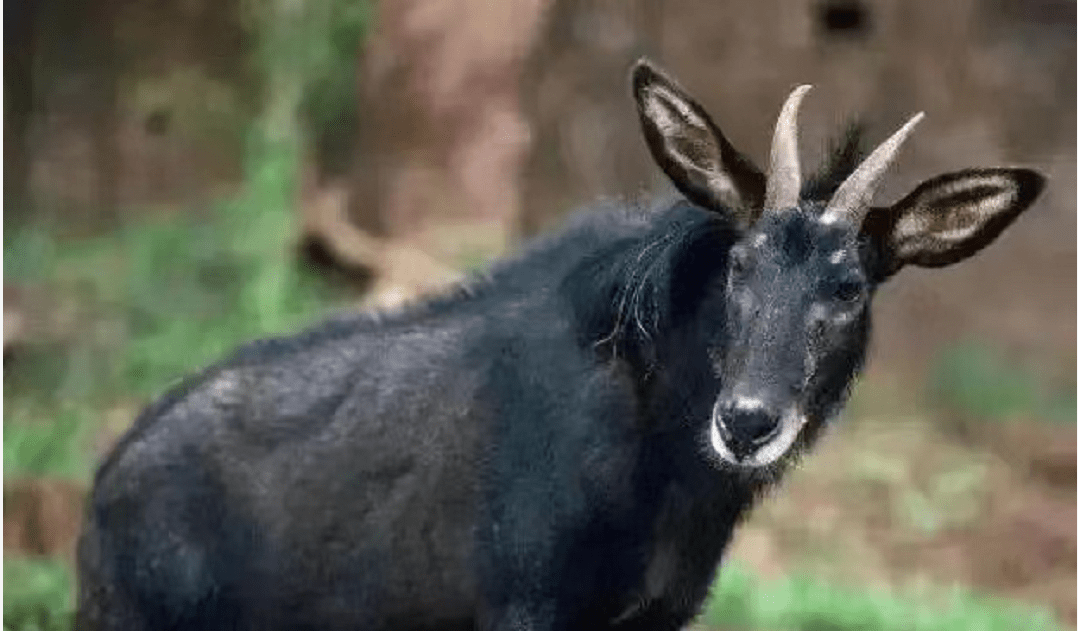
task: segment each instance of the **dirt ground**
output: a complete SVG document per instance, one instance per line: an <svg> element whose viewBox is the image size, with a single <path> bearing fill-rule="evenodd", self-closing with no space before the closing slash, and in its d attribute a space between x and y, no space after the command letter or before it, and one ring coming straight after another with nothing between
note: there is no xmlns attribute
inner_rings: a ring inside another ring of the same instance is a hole
<svg viewBox="0 0 1078 631"><path fill-rule="evenodd" d="M800 570L843 583L895 586L958 583L982 592L1050 606L1069 624L1076 624L1076 426L1030 418L1001 423L938 413L918 399L936 351L966 337L1000 347L1048 381L1074 384L1074 243L1058 236L1073 229L1074 218L1057 216L1048 221L1020 222L999 251L990 248L975 262L944 271L914 272L882 290L875 312L877 325L872 361L849 409L826 438L757 510L737 535L731 556L767 577ZM4 514L5 552L71 557L81 514L82 485L56 480L5 480ZM96 449L102 454L137 414L139 401L123 401L107 414ZM458 242L460 237L446 233L444 241Z"/></svg>
<svg viewBox="0 0 1078 631"><path fill-rule="evenodd" d="M755 512L737 534L730 558L743 563L765 577L775 577L795 569L841 583L896 587L961 584L977 591L1050 607L1070 626L1078 621L1076 563L1076 475L1075 426L1031 421L997 423L941 416L932 419L914 411L894 411L894 401L857 401L819 446ZM81 517L83 485L60 480L6 480L4 498L4 552L57 556L71 560ZM885 406L889 411L885 417L874 413Z"/></svg>
<svg viewBox="0 0 1078 631"><path fill-rule="evenodd" d="M763 502L737 536L731 555L767 577L798 569L845 583L899 586L963 584L980 592L1051 607L1071 626L1076 623L1076 584L1075 427L1032 420L1004 423L938 416L933 419L915 411L894 413L893 403L870 402L856 405L772 497ZM874 414L885 406L892 411L885 416Z"/></svg>
<svg viewBox="0 0 1078 631"><path fill-rule="evenodd" d="M1023 419L1002 423L939 414L919 403L917 395L937 350L967 338L992 343L1048 381L1073 385L1076 355L1075 170L1070 118L1074 92L1067 64L1073 64L1074 34L1034 15L1019 21L1019 10L1047 9L1069 6L1056 0L985 2L996 9L976 51L965 37L940 37L949 22L939 11L961 15L972 2L932 3L864 2L871 15L909 25L882 35L881 50L906 49L917 56L880 72L875 54L857 58L842 38L810 45L809 4L781 13L782 20L734 19L765 11L763 2L708 3L686 0L668 3L665 21L642 12L639 19L676 36L630 37L629 42L643 41L690 85L755 156L763 156L778 98L785 94L787 78L821 83L808 108L806 133L814 133L830 104L851 108L867 105L876 84L889 88L906 64L915 69L880 106L886 115L928 108L931 126L909 147L893 192L913 177L976 164L1016 163L1040 168L1051 178L1043 201L974 261L944 270L904 272L879 295L873 362L852 406L821 444L739 530L731 556L768 577L799 569L849 584L900 585L956 582L988 593L1051 606L1068 624L1076 624L1076 426ZM535 171L524 188L526 205L555 208L587 202L596 191L619 193L618 178L634 191L657 172L628 159L642 151L625 92L624 69L630 50L605 55L601 50L619 38L586 38L573 48L582 30L568 11L562 40L552 35L550 47L565 57L564 64L550 64L554 85L535 72ZM143 130L143 111L134 111L117 123L125 165L121 200L142 202L213 197L198 184L218 172L235 180L237 168L186 153L174 134ZM4 551L71 558L85 486L61 480L4 480ZM65 208L78 206L93 191L88 140L58 125L43 129L36 182L60 187ZM101 452L133 418L139 404L126 401L104 420ZM572 144L564 151L565 169L549 167L558 142L577 138L561 127L588 135L610 128L611 141ZM616 61L606 85L585 72L591 59ZM578 2L562 4L604 11L634 3ZM444 239L460 247L467 235L462 231ZM607 120L625 124L623 134Z"/></svg>

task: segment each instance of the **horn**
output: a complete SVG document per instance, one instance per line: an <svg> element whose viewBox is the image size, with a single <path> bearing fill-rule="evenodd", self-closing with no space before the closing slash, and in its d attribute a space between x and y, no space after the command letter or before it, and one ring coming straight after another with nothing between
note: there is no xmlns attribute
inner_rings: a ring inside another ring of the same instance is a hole
<svg viewBox="0 0 1078 631"><path fill-rule="evenodd" d="M822 223L832 223L845 215L853 223L858 223L864 218L876 188L882 176L897 156L897 152L914 128L924 116L924 112L920 112L908 120L898 131L878 146L838 188L820 217Z"/></svg>
<svg viewBox="0 0 1078 631"><path fill-rule="evenodd" d="M768 210L779 210L797 205L800 196L801 180L797 138L797 115L802 99L812 86L802 85L793 90L782 107L775 127L770 157L770 164L767 178L764 208Z"/></svg>

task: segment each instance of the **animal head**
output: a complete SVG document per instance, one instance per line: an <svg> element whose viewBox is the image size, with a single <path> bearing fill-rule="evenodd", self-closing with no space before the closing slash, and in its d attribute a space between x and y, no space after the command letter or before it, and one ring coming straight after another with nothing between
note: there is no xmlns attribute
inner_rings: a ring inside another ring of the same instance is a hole
<svg viewBox="0 0 1078 631"><path fill-rule="evenodd" d="M722 216L737 231L736 241L725 255L721 335L709 349L719 389L710 420L710 444L727 464L752 468L772 465L806 439L840 406L864 357L868 333L868 307L876 286L906 266L941 267L966 259L993 241L1037 198L1045 178L1028 169L992 168L962 170L928 179L891 207L872 206L873 191L923 114L916 115L831 186L803 186L797 146L797 114L809 86L796 87L779 112L766 175L733 147L704 109L667 75L643 58L631 70L632 89L649 151L676 188L694 204Z"/></svg>

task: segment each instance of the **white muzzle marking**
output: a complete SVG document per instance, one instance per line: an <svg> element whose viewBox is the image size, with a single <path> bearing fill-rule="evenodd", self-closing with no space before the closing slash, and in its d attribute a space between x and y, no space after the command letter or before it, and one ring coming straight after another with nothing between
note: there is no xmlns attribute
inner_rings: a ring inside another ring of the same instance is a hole
<svg viewBox="0 0 1078 631"><path fill-rule="evenodd" d="M777 461L787 454L794 443L807 420L805 416L797 411L791 410L783 415L778 433L769 441L746 458L741 460L735 457L723 440L718 429L723 420L720 416L716 415L711 420L709 437L712 447L723 461L733 465L747 467L765 467Z"/></svg>

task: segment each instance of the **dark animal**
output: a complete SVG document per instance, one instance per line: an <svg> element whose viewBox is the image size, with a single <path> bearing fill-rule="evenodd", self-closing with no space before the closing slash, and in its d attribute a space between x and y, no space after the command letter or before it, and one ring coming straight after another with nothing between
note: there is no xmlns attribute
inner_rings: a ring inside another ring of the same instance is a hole
<svg viewBox="0 0 1078 631"><path fill-rule="evenodd" d="M1044 179L1030 170L995 168L960 171L928 180L892 207L870 206L873 189L920 115L862 160L851 140L819 175L802 184L795 137L797 108L808 86L795 90L779 114L767 176L733 148L705 112L673 81L642 59L631 73L647 147L685 198L653 209L601 208L459 292L381 319L351 316L292 337L255 342L178 387L146 410L98 471L79 549L79 630L478 629L491 630L678 629L697 614L736 525L762 489L815 438L840 408L866 353L870 301L877 286L907 264L933 268L963 260L993 241L1039 195Z"/></svg>

